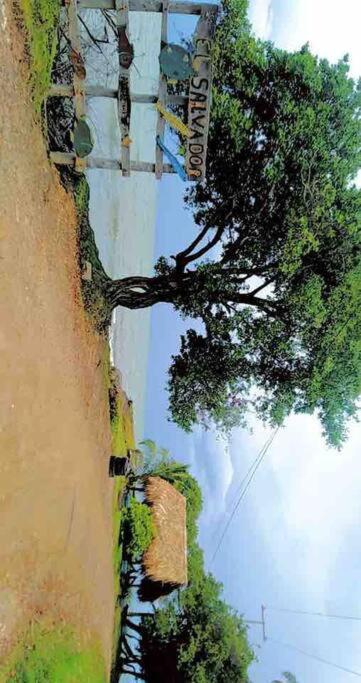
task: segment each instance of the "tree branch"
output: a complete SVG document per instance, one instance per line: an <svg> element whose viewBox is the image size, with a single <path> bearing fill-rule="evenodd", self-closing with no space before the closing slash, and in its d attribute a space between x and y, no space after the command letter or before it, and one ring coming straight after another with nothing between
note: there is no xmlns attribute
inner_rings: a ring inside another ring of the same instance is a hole
<svg viewBox="0 0 361 683"><path fill-rule="evenodd" d="M274 282L275 278L272 277L250 292L249 291L249 295L253 295L252 296L258 293L273 282Z"/></svg>
<svg viewBox="0 0 361 683"><path fill-rule="evenodd" d="M183 265L184 260L202 240L210 229L209 227L204 227L198 234L189 246L184 250L180 252L176 255L176 260L177 268L184 269L186 264Z"/></svg>
<svg viewBox="0 0 361 683"><path fill-rule="evenodd" d="M220 240L223 233L223 228L218 228L213 238L202 248L193 254L191 254L183 260L185 267L189 263L196 260L202 256L215 246Z"/></svg>

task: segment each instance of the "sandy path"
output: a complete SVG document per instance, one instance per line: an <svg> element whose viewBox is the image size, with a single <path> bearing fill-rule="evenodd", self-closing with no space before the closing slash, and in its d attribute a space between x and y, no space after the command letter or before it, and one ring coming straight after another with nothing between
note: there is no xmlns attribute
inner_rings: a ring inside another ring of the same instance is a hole
<svg viewBox="0 0 361 683"><path fill-rule="evenodd" d="M0 646L5 647L34 613L50 613L65 619L100 637L108 665L111 649L113 606L111 499L112 488L107 471L110 443L107 397L101 364L102 343L90 330L80 304L76 260L75 221L72 202L59 185L56 172L49 168L40 131L32 122L32 111L24 81L20 39L13 26L9 6L0 2L0 77L1 89L0 114L0 507Z"/></svg>

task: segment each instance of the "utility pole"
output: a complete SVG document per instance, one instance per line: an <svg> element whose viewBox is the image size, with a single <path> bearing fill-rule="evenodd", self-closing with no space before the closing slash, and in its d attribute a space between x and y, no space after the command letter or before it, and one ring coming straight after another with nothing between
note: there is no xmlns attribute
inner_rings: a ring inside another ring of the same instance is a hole
<svg viewBox="0 0 361 683"><path fill-rule="evenodd" d="M261 605L261 619L259 620L254 620L244 619L245 623L252 624L257 624L262 626L262 631L263 639L264 643L267 639L266 635L265 622L265 609L266 609L264 605Z"/></svg>

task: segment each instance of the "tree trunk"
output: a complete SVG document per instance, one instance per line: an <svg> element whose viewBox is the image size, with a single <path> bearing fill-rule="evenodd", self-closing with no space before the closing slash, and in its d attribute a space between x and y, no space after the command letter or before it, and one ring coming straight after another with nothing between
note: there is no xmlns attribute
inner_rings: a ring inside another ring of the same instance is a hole
<svg viewBox="0 0 361 683"><path fill-rule="evenodd" d="M103 293L111 308L112 309L118 306L125 307L131 309L137 309L150 307L157 303L164 302L171 303L180 284L164 277L149 277L135 276L116 280L110 280L105 283Z"/></svg>
<svg viewBox="0 0 361 683"><path fill-rule="evenodd" d="M117 305L130 309L138 309L150 307L160 302L173 304L177 301L189 302L189 297L195 295L194 283L198 276L196 271L186 272L186 273L163 275L152 277L135 276L114 280L109 279L103 284L102 293L112 311ZM235 304L248 305L256 308L273 317L277 317L278 304L274 301L260 298L251 293L240 291L239 286L235 280L234 289L222 287L222 282L210 292L208 301L209 305L216 304L227 306L227 304ZM228 277L226 272L224 277Z"/></svg>

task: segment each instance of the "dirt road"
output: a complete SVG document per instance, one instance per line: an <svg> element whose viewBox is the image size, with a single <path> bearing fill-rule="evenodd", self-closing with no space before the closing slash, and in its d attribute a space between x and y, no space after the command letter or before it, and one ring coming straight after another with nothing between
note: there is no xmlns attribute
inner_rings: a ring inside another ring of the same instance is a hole
<svg viewBox="0 0 361 683"><path fill-rule="evenodd" d="M109 667L113 620L113 589L111 503L112 487L107 470L110 448L110 437L107 397L101 361L103 346L89 326L80 301L76 251L75 219L72 201L60 187L56 171L49 166L40 129L33 123L22 55L21 39L12 23L10 5L1 3L0 20L0 328L0 647L3 652L32 616L42 614L63 618L85 632L99 637Z"/></svg>

